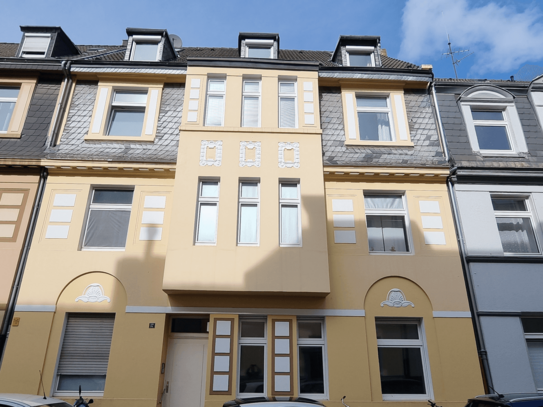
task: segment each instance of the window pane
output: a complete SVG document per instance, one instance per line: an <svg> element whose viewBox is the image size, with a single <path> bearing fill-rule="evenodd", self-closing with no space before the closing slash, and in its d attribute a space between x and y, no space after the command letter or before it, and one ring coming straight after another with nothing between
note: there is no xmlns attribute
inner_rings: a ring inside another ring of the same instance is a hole
<svg viewBox="0 0 543 407"><path fill-rule="evenodd" d="M249 97L245 96L243 99L243 122L242 127L259 127L259 97Z"/></svg>
<svg viewBox="0 0 543 407"><path fill-rule="evenodd" d="M539 253L535 237L530 218L510 217L497 217L496 220L504 252L509 253Z"/></svg>
<svg viewBox="0 0 543 407"><path fill-rule="evenodd" d="M114 102L116 103L139 104L145 105L147 101L147 92L137 92L119 91L115 91Z"/></svg>
<svg viewBox="0 0 543 407"><path fill-rule="evenodd" d="M265 338L265 329L266 321L241 321L241 338Z"/></svg>
<svg viewBox="0 0 543 407"><path fill-rule="evenodd" d="M527 341L528 353L529 358L532 370L535 383L538 389L543 389L543 341Z"/></svg>
<svg viewBox="0 0 543 407"><path fill-rule="evenodd" d="M240 210L240 232L239 241L241 243L258 243L258 208L256 204L242 204Z"/></svg>
<svg viewBox="0 0 543 407"><path fill-rule="evenodd" d="M137 42L133 60L138 61L156 61L157 57L158 43L138 43Z"/></svg>
<svg viewBox="0 0 543 407"><path fill-rule="evenodd" d="M372 195L370 196L364 196L364 201L366 209L396 209L403 210L403 203L402 196L388 195Z"/></svg>
<svg viewBox="0 0 543 407"><path fill-rule="evenodd" d="M363 67L371 67L372 63L371 54L361 54L349 53L349 64L350 66Z"/></svg>
<svg viewBox="0 0 543 407"><path fill-rule="evenodd" d="M526 204L526 199L504 198L492 198L492 203L494 211L527 211Z"/></svg>
<svg viewBox="0 0 543 407"><path fill-rule="evenodd" d="M388 107L387 102L387 98L385 97L360 97L360 96L356 98L357 106L358 107L384 107L384 108Z"/></svg>
<svg viewBox="0 0 543 407"><path fill-rule="evenodd" d="M285 128L295 128L295 113L296 109L295 104L295 98L280 97L280 127Z"/></svg>
<svg viewBox="0 0 543 407"><path fill-rule="evenodd" d="M495 120L502 121L504 120L503 116L503 112L499 111L472 111L472 114L473 120Z"/></svg>
<svg viewBox="0 0 543 407"><path fill-rule="evenodd" d="M300 238L298 226L298 206L292 205L281 205L281 244L300 244Z"/></svg>
<svg viewBox="0 0 543 407"><path fill-rule="evenodd" d="M306 321L298 321L298 338L315 338L317 339L322 338L322 322Z"/></svg>
<svg viewBox="0 0 543 407"><path fill-rule="evenodd" d="M295 82L280 82L279 85L279 93L295 93Z"/></svg>
<svg viewBox="0 0 543 407"><path fill-rule="evenodd" d="M359 130L361 140L378 141L392 141L389 119L388 113L370 112L358 112Z"/></svg>
<svg viewBox="0 0 543 407"><path fill-rule="evenodd" d="M379 347L378 352L381 380L382 394L426 394L421 353L421 348L389 348Z"/></svg>
<svg viewBox="0 0 543 407"><path fill-rule="evenodd" d="M221 126L224 112L224 96L208 96L208 101L206 121L206 125L211 126Z"/></svg>
<svg viewBox="0 0 543 407"><path fill-rule="evenodd" d="M105 204L131 204L133 196L133 190L120 190L96 189L93 194L92 203Z"/></svg>
<svg viewBox="0 0 543 407"><path fill-rule="evenodd" d="M241 345L240 350L240 368L239 393L264 393L264 346Z"/></svg>
<svg viewBox="0 0 543 407"><path fill-rule="evenodd" d="M264 48L251 46L252 47L248 47L248 57L251 58L271 58L271 48L269 47Z"/></svg>
<svg viewBox="0 0 543 407"><path fill-rule="evenodd" d="M324 393L324 379L323 356L323 348L320 346L299 346L299 357L300 393L311 394L320 394Z"/></svg>
<svg viewBox="0 0 543 407"><path fill-rule="evenodd" d="M218 197L219 195L219 182L202 182L201 185L201 189L200 196L203 197Z"/></svg>
<svg viewBox="0 0 543 407"><path fill-rule="evenodd" d="M256 81L245 81L244 84L244 92L253 93L259 93L260 87L260 82Z"/></svg>
<svg viewBox="0 0 543 407"><path fill-rule="evenodd" d="M416 324L385 323L376 322L377 339L419 339L418 332L418 328Z"/></svg>
<svg viewBox="0 0 543 407"><path fill-rule="evenodd" d="M258 198L258 183L243 182L242 184L241 182L241 197L244 198Z"/></svg>
<svg viewBox="0 0 543 407"><path fill-rule="evenodd" d="M524 332L527 333L543 333L543 318L523 318L521 319L523 326Z"/></svg>
<svg viewBox="0 0 543 407"><path fill-rule="evenodd" d="M407 237L405 223L405 218L402 216L387 216L367 215L367 222L369 245L370 251L399 252L407 252L408 250Z"/></svg>
<svg viewBox="0 0 543 407"><path fill-rule="evenodd" d="M90 391L104 391L105 385L106 375L60 375L57 390L60 391L78 391L81 384L81 392Z"/></svg>
<svg viewBox="0 0 543 407"><path fill-rule="evenodd" d="M216 238L217 218L217 204L213 203L200 203L200 209L198 231L197 242L215 242Z"/></svg>
<svg viewBox="0 0 543 407"><path fill-rule="evenodd" d="M475 128L480 150L511 150L511 148L507 134L505 126L481 126L477 125Z"/></svg>
<svg viewBox="0 0 543 407"><path fill-rule="evenodd" d="M90 211L84 245L86 247L96 247L119 248L125 247L129 222L130 216L130 211L126 210L99 210L93 209Z"/></svg>
<svg viewBox="0 0 543 407"><path fill-rule="evenodd" d="M367 216L367 225L369 248L369 252L384 252L384 244L382 228L381 216Z"/></svg>
<svg viewBox="0 0 543 407"><path fill-rule="evenodd" d="M145 113L144 111L135 111L114 109L112 113L111 123L109 133L109 135L118 136L141 136L142 132Z"/></svg>
<svg viewBox="0 0 543 407"><path fill-rule="evenodd" d="M17 98L19 93L19 87L0 87L0 98Z"/></svg>
<svg viewBox="0 0 543 407"><path fill-rule="evenodd" d="M224 91L225 89L225 81L223 80L210 80L209 83L209 91Z"/></svg>
<svg viewBox="0 0 543 407"><path fill-rule="evenodd" d="M281 184L281 199L298 199L298 184Z"/></svg>
<svg viewBox="0 0 543 407"><path fill-rule="evenodd" d="M176 333L208 333L208 328L209 318L172 318L171 332Z"/></svg>
<svg viewBox="0 0 543 407"><path fill-rule="evenodd" d="M0 102L0 131L7 131L9 126L9 125L15 105L15 103L9 102Z"/></svg>

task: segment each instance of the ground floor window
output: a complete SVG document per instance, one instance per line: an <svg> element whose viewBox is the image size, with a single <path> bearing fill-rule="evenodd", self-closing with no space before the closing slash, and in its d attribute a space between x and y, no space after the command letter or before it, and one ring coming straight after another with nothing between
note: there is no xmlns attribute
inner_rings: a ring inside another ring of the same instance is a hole
<svg viewBox="0 0 543 407"><path fill-rule="evenodd" d="M298 322L298 354L299 376L299 394L305 397L313 397L322 398L326 393L326 387L325 357L326 353L325 345L324 320L308 320L300 319Z"/></svg>
<svg viewBox="0 0 543 407"><path fill-rule="evenodd" d="M522 318L522 322L526 340L528 354L535 384L538 392L543 392L543 318Z"/></svg>

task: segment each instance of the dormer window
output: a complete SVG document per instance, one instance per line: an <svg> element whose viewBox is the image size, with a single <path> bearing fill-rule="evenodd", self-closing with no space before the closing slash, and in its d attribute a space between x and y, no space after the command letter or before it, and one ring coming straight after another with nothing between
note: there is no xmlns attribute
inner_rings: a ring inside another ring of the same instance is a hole
<svg viewBox="0 0 543 407"><path fill-rule="evenodd" d="M23 46L22 47L20 57L27 58L45 58L47 51L51 38L51 34L35 34L25 33Z"/></svg>
<svg viewBox="0 0 543 407"><path fill-rule="evenodd" d="M347 65L357 67L375 67L374 47L366 46L346 46L347 61Z"/></svg>
<svg viewBox="0 0 543 407"><path fill-rule="evenodd" d="M247 39L245 42L246 49L246 53L245 57L250 58L266 58L270 59L273 58L273 48L274 40L251 40Z"/></svg>
<svg viewBox="0 0 543 407"><path fill-rule="evenodd" d="M133 35L133 40L130 60L137 61L159 61L159 44L163 38L160 36L153 36Z"/></svg>

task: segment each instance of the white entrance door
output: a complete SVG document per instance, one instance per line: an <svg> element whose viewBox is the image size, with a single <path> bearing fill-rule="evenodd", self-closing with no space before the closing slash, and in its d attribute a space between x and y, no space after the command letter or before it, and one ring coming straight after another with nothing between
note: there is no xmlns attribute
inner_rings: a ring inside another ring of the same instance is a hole
<svg viewBox="0 0 543 407"><path fill-rule="evenodd" d="M164 407L204 407L205 397L208 334L173 334L169 339L165 377L165 386L166 390L163 401Z"/></svg>

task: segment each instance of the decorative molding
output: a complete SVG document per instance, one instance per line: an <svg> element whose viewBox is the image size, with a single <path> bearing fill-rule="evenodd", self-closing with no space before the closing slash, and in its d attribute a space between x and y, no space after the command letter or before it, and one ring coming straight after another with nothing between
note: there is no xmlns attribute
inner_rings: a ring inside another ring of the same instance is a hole
<svg viewBox="0 0 543 407"><path fill-rule="evenodd" d="M259 168L261 164L261 142L240 141L240 146L240 164L239 162L240 167L246 167L244 166L250 167L254 166ZM255 160L246 160L246 148L251 150L256 149L255 154Z"/></svg>
<svg viewBox="0 0 543 407"><path fill-rule="evenodd" d="M300 164L299 143L297 142L279 142L279 168L299 168ZM285 162L284 155L284 150L294 150L294 162Z"/></svg>
<svg viewBox="0 0 543 407"><path fill-rule="evenodd" d="M126 306L126 313L151 313L158 314L162 313L169 314L226 314L249 315L265 315L290 316L295 315L300 316L323 317L365 317L365 310L361 309L296 309L274 308L227 308L205 307L165 307L143 306Z"/></svg>
<svg viewBox="0 0 543 407"><path fill-rule="evenodd" d="M99 284L95 283L89 285L86 287L82 296L77 297L75 301L77 302L80 300L86 303L89 302L93 303L97 302L101 302L107 299L107 302L111 302L110 298L104 295L104 288Z"/></svg>
<svg viewBox="0 0 543 407"><path fill-rule="evenodd" d="M201 141L200 162L200 166L220 166L222 159L222 141L217 141L203 140ZM206 159L207 148L213 149L214 148L216 149L215 160L210 160Z"/></svg>
<svg viewBox="0 0 543 407"><path fill-rule="evenodd" d="M384 305L389 305L387 306L398 308L411 306L412 308L415 305L411 302L406 300L404 293L400 289L394 288L389 291L387 297L386 301L381 302L381 307L384 307Z"/></svg>

